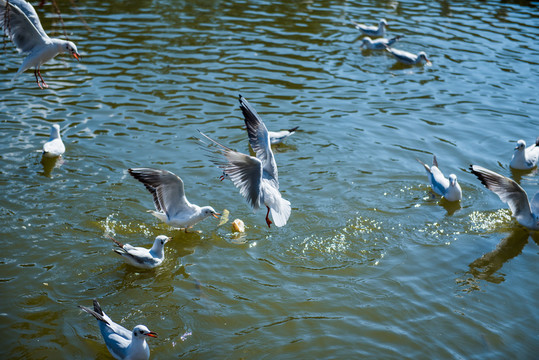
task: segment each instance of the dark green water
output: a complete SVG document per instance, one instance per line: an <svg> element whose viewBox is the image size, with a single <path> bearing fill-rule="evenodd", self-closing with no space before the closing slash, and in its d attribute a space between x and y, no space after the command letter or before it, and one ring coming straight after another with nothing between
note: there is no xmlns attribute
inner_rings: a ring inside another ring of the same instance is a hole
<svg viewBox="0 0 539 360"><path fill-rule="evenodd" d="M92 30L88 32L69 2L60 2L66 30L84 58L79 64L63 56L41 68L50 89L38 89L29 70L11 86L9 82L23 60L9 43L3 51L0 72L0 190L0 295L2 359L79 359L110 358L94 319L76 308L98 298L109 316L129 329L143 323L160 336L149 341L153 359L340 359L361 358L528 359L537 358L539 313L539 236L520 227L500 200L466 170L471 162L516 178L530 194L539 190L538 173L512 173L508 165L517 139L532 141L539 135L539 21L537 3L512 4L495 1L428 2L250 1L78 1L78 9ZM237 97L239 92L249 100L272 131L300 125L300 131L275 149L283 197L292 202L292 214L286 227L267 229L263 210L253 213L229 181L219 182L220 174L194 140L198 129L242 152L249 150ZM202 234L176 232L145 212L154 205L144 187L126 173L127 167L161 167L182 176L190 202L231 210L230 219L241 218L249 229L240 237L231 232L230 223L218 228L216 219L207 219L196 227ZM434 66L403 68L385 53L361 52L360 37L348 19L374 24L384 16L389 23L388 36L405 35L396 48L413 52L426 51ZM138 271L122 263L105 234L135 245L149 246L157 234L173 235L163 266L155 271ZM436 153L442 172L456 174L465 194L460 205L453 206L432 195L418 158L428 163ZM53 123L60 124L66 148L63 166L52 169L42 166L38 153ZM49 5L38 11L46 31L60 37L64 31Z"/></svg>

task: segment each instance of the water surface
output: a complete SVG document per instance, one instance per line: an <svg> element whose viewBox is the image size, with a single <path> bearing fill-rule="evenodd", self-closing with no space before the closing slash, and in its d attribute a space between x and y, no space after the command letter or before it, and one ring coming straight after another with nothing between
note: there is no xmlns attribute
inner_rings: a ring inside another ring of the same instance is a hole
<svg viewBox="0 0 539 360"><path fill-rule="evenodd" d="M503 203L466 170L471 162L515 178L531 194L539 190L537 172L513 172L507 167L517 139L532 141L539 135L538 15L536 3L371 1L361 4L343 1L213 1L106 2L89 0L76 2L89 31L68 1L59 2L67 34L77 45L84 59L78 64L65 56L43 66L42 73L51 88L41 91L28 70L12 86L9 82L23 59L6 43L0 75L0 133L3 143L0 165L2 240L0 244L0 309L4 359L109 358L94 319L76 308L98 298L109 316L130 329L141 322L160 335L150 341L153 359L464 358L535 358L537 353L539 237L518 226ZM219 182L219 173L195 139L199 130L242 152L250 151L237 100L239 92L249 100L272 131L297 126L301 129L275 150L283 196L292 203L292 214L286 227L267 229L263 210L253 213L229 181ZM154 205L144 187L126 173L127 168L141 166L164 168L182 176L190 202L230 210L230 217L244 220L248 231L240 236L211 218L197 225L202 234L174 231L145 212ZM383 16L389 22L388 36L405 35L396 48L413 52L426 51L434 65L430 67L403 67L384 53L359 50L360 36L348 20L375 24ZM156 234L172 235L162 268L140 272L120 262L105 234L135 245L150 246ZM435 153L443 172L457 174L465 196L457 206L433 196L418 158L429 163ZM42 163L38 152L53 122L60 124L67 150L60 168ZM57 37L65 31L49 4L39 11L45 30Z"/></svg>

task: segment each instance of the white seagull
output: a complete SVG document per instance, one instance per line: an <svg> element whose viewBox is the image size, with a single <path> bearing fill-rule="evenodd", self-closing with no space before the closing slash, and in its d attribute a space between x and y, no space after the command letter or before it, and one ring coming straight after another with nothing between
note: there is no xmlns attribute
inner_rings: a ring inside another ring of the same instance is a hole
<svg viewBox="0 0 539 360"><path fill-rule="evenodd" d="M51 127L51 132L50 137L48 141L44 143L43 148L43 156L48 157L57 157L62 155L65 151L65 147L60 136L60 128L58 124L53 124Z"/></svg>
<svg viewBox="0 0 539 360"><path fill-rule="evenodd" d="M354 25L356 29L360 30L364 35L370 36L381 37L385 35L385 29L388 25L387 21L385 19L381 19L379 22L378 26L369 26L357 23L358 22L352 21L351 21Z"/></svg>
<svg viewBox="0 0 539 360"><path fill-rule="evenodd" d="M272 222L269 218L270 211L275 226L281 227L286 224L291 212L290 202L282 197L279 191L279 186L277 166L271 149L268 131L261 119L245 98L240 95L239 99L249 137L250 145L256 153L256 157L237 152L217 142L201 132L203 136L218 146L218 150L227 160L226 162L214 161L232 181L255 211L263 204L267 207L266 222L269 228Z"/></svg>
<svg viewBox="0 0 539 360"><path fill-rule="evenodd" d="M300 127L298 126L295 127L288 130L282 130L277 132L269 131L268 132L271 144L278 144L282 142L287 138L295 133L295 131Z"/></svg>
<svg viewBox="0 0 539 360"><path fill-rule="evenodd" d="M133 168L128 170L129 174L141 182L152 195L155 207L157 211L150 210L151 214L172 227L188 229L209 216L213 216L217 219L219 214L210 206L200 207L189 202L186 198L184 190L184 184L181 178L170 171L147 168Z"/></svg>
<svg viewBox="0 0 539 360"><path fill-rule="evenodd" d="M430 66L432 63L427 57L426 53L422 51L417 54L417 55L412 53L401 50L394 49L386 46L386 50L390 53L400 62L409 65L413 65L417 64L421 65L425 63Z"/></svg>
<svg viewBox="0 0 539 360"><path fill-rule="evenodd" d="M157 337L156 333L149 330L145 325L139 325L135 326L132 332L126 329L122 326L113 322L102 310L98 302L95 298L93 301L94 309L92 309L79 305L80 309L92 315L98 320L98 324L106 346L115 359L122 360L148 360L150 355L150 350L145 337Z"/></svg>
<svg viewBox="0 0 539 360"><path fill-rule="evenodd" d="M535 144L532 145L526 148L526 142L523 140L518 140L514 153L510 162L510 167L515 169L524 170L528 170L533 168L537 166L539 157L539 137L537 137Z"/></svg>
<svg viewBox="0 0 539 360"><path fill-rule="evenodd" d="M40 66L53 58L60 53L68 53L78 60L81 59L76 46L73 42L49 37L45 32L41 24L38 16L35 10L31 4L24 0L0 0L0 26L15 45L19 52L28 54L13 79L14 80L23 72L31 67L35 68L34 73L37 83L40 88L46 88L48 87L40 73Z"/></svg>
<svg viewBox="0 0 539 360"><path fill-rule="evenodd" d="M539 190L534 196L530 204L527 194L524 189L513 180L497 173L477 165L470 165L471 172L481 181L483 185L496 194L502 201L508 205L512 212L518 223L532 230L539 230Z"/></svg>
<svg viewBox="0 0 539 360"><path fill-rule="evenodd" d="M154 244L150 250L142 247L135 247L128 244L123 244L112 238L111 238L118 248L114 248L113 251L123 257L126 263L139 268L148 269L154 268L160 265L163 261L165 257L164 251L164 247L167 242L171 240L170 236L160 235L155 238Z"/></svg>
<svg viewBox="0 0 539 360"><path fill-rule="evenodd" d="M451 201L460 201L462 198L462 191L455 174L450 174L448 179L444 177L443 173L439 170L437 161L436 156L433 156L433 165L430 167L418 159L415 159L423 165L429 177L430 182L432 190L437 194L443 196L446 200Z"/></svg>
<svg viewBox="0 0 539 360"><path fill-rule="evenodd" d="M382 50L389 46L391 46L403 36L397 36L390 39L385 38L381 38L374 40L373 40L369 37L364 37L360 46L360 48L365 47L366 49L375 50Z"/></svg>

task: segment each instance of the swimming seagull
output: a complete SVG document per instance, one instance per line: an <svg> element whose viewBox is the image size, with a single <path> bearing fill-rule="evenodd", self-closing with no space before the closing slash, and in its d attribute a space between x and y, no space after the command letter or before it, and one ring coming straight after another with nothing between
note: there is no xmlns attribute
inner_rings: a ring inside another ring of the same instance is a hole
<svg viewBox="0 0 539 360"><path fill-rule="evenodd" d="M539 138L538 136L535 143L527 148L526 147L526 142L523 140L518 140L514 153L510 162L510 167L521 170L528 170L533 168L537 166L539 157Z"/></svg>
<svg viewBox="0 0 539 360"><path fill-rule="evenodd" d="M282 142L287 138L295 133L295 131L300 127L298 126L295 127L288 130L282 130L277 132L269 131L268 132L271 144L277 144Z"/></svg>
<svg viewBox="0 0 539 360"><path fill-rule="evenodd" d="M48 141L44 143L43 148L43 156L48 157L57 157L62 155L65 151L65 147L60 136L60 128L58 124L53 124L51 127L51 132L50 137Z"/></svg>
<svg viewBox="0 0 539 360"><path fill-rule="evenodd" d="M534 196L530 204L527 194L523 188L513 180L497 173L477 165L470 165L470 170L482 183L486 187L497 195L503 202L507 204L511 210L513 215L520 224L532 230L539 230L539 190Z"/></svg>
<svg viewBox="0 0 539 360"><path fill-rule="evenodd" d="M432 190L437 194L443 196L446 200L451 201L460 201L462 198L462 191L455 174L450 174L448 179L445 178L443 174L439 169L437 161L436 156L433 156L433 165L430 167L417 158L416 160L423 165L429 177L430 182Z"/></svg>
<svg viewBox="0 0 539 360"><path fill-rule="evenodd" d="M168 171L149 168L133 168L128 170L129 174L141 182L152 195L155 207L157 211L149 210L153 215L162 221L171 226L178 228L184 228L186 230L209 216L217 217L222 214L216 212L211 206L200 207L190 203L186 198L184 190L184 184L181 178L173 173Z"/></svg>
<svg viewBox="0 0 539 360"><path fill-rule="evenodd" d="M381 37L385 35L385 29L388 25L387 21L385 19L381 19L379 22L378 26L369 26L357 23L358 22L352 21L351 21L354 25L356 29L360 30L364 35L370 36Z"/></svg>
<svg viewBox="0 0 539 360"><path fill-rule="evenodd" d="M422 51L417 54L412 54L412 53L401 50L394 49L386 46L386 50L390 53L400 62L409 65L421 64L425 63L430 66L432 63L427 57L426 53Z"/></svg>
<svg viewBox="0 0 539 360"><path fill-rule="evenodd" d="M28 54L15 75L12 81L16 79L20 74L31 67L35 68L34 73L37 83L40 88L46 88L48 87L40 73L40 66L53 58L60 53L68 53L78 60L81 59L76 46L73 42L49 37L45 32L41 24L38 16L35 10L31 4L24 0L0 0L0 26L15 45L19 52Z"/></svg>
<svg viewBox="0 0 539 360"><path fill-rule="evenodd" d="M224 173L229 177L255 211L263 204L267 207L266 222L269 228L273 222L269 219L270 210L273 221L279 228L286 224L291 212L290 202L282 198L279 190L279 186L277 166L271 149L268 131L261 119L245 98L240 95L239 99L248 133L251 146L256 153L255 157L235 151L221 144L200 132L203 136L218 146L218 151L227 159L226 163L215 159L214 163L222 168Z"/></svg>
<svg viewBox="0 0 539 360"><path fill-rule="evenodd" d="M377 50L382 50L389 46L391 46L403 36L397 36L390 39L385 38L381 38L374 40L373 40L369 37L364 37L360 46L360 48L365 47L366 49Z"/></svg>
<svg viewBox="0 0 539 360"><path fill-rule="evenodd" d="M93 301L94 309L92 309L79 305L80 309L92 315L98 320L98 324L106 346L115 359L135 360L136 359L145 360L149 359L150 354L150 350L145 337L157 337L157 333L150 331L145 325L139 325L135 326L132 332L126 329L122 326L113 322L102 310L98 302L95 298Z"/></svg>
<svg viewBox="0 0 539 360"><path fill-rule="evenodd" d="M112 238L111 238L118 248L114 248L113 251L123 257L126 263L139 268L148 269L154 268L160 265L163 261L165 257L164 250L164 245L172 239L164 235L160 235L155 238L154 244L150 250L142 247L135 247L128 244L123 244Z"/></svg>

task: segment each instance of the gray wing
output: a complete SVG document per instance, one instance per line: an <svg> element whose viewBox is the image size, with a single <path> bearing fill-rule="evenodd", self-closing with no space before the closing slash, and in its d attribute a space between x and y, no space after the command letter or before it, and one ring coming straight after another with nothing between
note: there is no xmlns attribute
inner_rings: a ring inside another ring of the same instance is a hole
<svg viewBox="0 0 539 360"><path fill-rule="evenodd" d="M217 146L219 152L228 160L225 162L217 160L211 160L222 169L224 173L229 176L233 183L240 191L240 193L254 209L259 209L261 202L261 184L263 173L262 163L259 159L233 150L219 143L203 133L199 131L200 134Z"/></svg>
<svg viewBox="0 0 539 360"><path fill-rule="evenodd" d="M23 0L0 0L0 25L8 35L20 52L29 52L36 46L44 45L49 38L43 29L36 12L32 5Z"/></svg>
<svg viewBox="0 0 539 360"><path fill-rule="evenodd" d="M246 125L250 144L253 149L256 153L257 158L262 162L264 170L267 176L268 180L272 181L277 189L279 188L277 167L271 147L268 130L255 110L243 96L239 95L240 108L244 116L244 120Z"/></svg>
<svg viewBox="0 0 539 360"><path fill-rule="evenodd" d="M133 168L127 170L131 175L145 185L148 190L153 196L154 204L157 210L165 212L169 219L179 212L189 209L189 203L185 197L184 188L184 184L181 178L169 171L147 168Z"/></svg>
<svg viewBox="0 0 539 360"><path fill-rule="evenodd" d="M475 165L471 165L470 168L471 172L481 181L483 185L496 194L503 202L508 204L513 214L517 219L531 217L531 213L530 204L526 192L513 180L485 168Z"/></svg>
<svg viewBox="0 0 539 360"><path fill-rule="evenodd" d="M399 60L403 62L409 64L414 64L417 58L417 55L404 51L386 47L387 52L388 51Z"/></svg>
<svg viewBox="0 0 539 360"><path fill-rule="evenodd" d="M123 248L113 249L114 252L122 256L125 256L131 259L140 264L144 264L153 262L154 258L152 257L147 249L130 246L128 243Z"/></svg>

